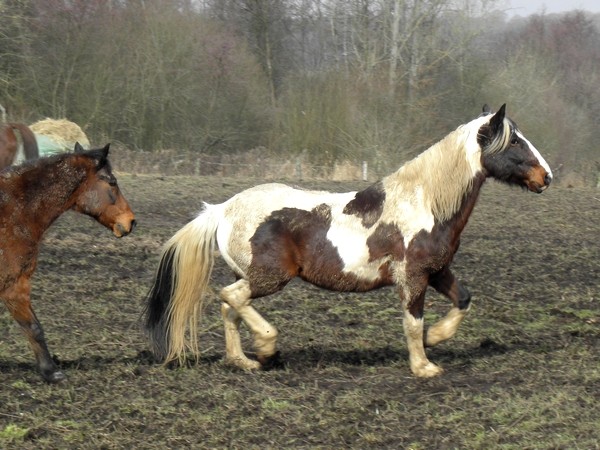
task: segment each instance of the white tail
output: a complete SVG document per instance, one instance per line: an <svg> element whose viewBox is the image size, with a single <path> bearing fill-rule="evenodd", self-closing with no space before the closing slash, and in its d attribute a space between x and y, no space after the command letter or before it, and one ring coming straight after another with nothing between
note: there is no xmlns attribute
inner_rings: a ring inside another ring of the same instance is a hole
<svg viewBox="0 0 600 450"><path fill-rule="evenodd" d="M210 205L206 205L204 210L199 216L179 230L165 245L160 260L154 284L146 298L145 318L146 328L154 354L166 363L176 359L180 362L184 362L188 349L193 355L198 356L198 346L197 341L198 325L202 311L204 297L207 289L214 263L214 252L216 245L216 232L220 217Z"/></svg>

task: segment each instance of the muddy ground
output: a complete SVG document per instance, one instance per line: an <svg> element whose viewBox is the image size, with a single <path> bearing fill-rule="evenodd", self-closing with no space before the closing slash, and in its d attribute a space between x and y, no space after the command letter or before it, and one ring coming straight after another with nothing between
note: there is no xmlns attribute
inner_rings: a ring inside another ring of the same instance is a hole
<svg viewBox="0 0 600 450"><path fill-rule="evenodd" d="M465 233L453 268L473 294L473 308L454 339L428 351L431 360L443 366L446 373L434 379L416 379L410 374L396 293L391 288L358 295L331 293L295 281L279 295L255 301L255 305L279 330L284 368L252 374L234 370L222 364L223 344L218 302L210 302L199 339L204 353L198 365L169 369L153 363L140 328L141 301L150 286L162 243L199 210L201 201L218 202L258 180L119 174L120 185L137 214L139 225L134 234L119 241L91 219L71 213L65 214L47 234L34 281L32 299L53 353L69 377L67 383L56 387L44 384L35 369L32 355L20 331L4 309L0 310L0 448L51 449L65 448L148 449L183 448L270 448L553 449L599 449L600 397L600 231L600 191L552 187L540 196L488 182ZM434 292L428 292L426 318L428 324L447 311L448 303ZM302 182L302 186L340 191L364 188L365 183ZM214 292L234 278L220 262L213 275Z"/></svg>

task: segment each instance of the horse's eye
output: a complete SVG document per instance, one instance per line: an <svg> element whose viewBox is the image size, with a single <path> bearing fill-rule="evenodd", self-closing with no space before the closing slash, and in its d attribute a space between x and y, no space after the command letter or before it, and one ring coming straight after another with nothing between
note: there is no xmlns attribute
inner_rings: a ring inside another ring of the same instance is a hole
<svg viewBox="0 0 600 450"><path fill-rule="evenodd" d="M101 179L109 184L109 186L113 187L117 186L117 181L115 178L111 177L101 177Z"/></svg>
<svg viewBox="0 0 600 450"><path fill-rule="evenodd" d="M515 144L516 146L519 142L518 138L514 137L511 140L511 145L515 146Z"/></svg>

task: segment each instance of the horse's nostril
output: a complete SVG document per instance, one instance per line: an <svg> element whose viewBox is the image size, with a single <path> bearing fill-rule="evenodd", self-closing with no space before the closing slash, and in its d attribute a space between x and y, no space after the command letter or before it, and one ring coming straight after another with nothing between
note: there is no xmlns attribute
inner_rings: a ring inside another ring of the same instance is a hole
<svg viewBox="0 0 600 450"><path fill-rule="evenodd" d="M546 174L544 178L544 181L546 185L549 185L550 184L552 180L552 176L550 174Z"/></svg>
<svg viewBox="0 0 600 450"><path fill-rule="evenodd" d="M134 230L137 224L137 221L136 220L132 220L130 228L130 232Z"/></svg>

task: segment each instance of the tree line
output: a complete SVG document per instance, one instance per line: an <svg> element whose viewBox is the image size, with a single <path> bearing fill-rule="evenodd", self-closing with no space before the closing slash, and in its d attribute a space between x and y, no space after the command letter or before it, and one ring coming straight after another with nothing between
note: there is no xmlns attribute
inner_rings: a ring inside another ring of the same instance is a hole
<svg viewBox="0 0 600 450"><path fill-rule="evenodd" d="M30 122L46 117L67 118L82 126L93 142L113 141L143 151L174 149L205 154L229 154L260 148L270 155L304 158L323 165L349 159L365 159L373 167L395 165L413 156L457 126L476 116L484 102L496 108L507 102L509 113L556 169L583 174L592 181L599 156L600 72L600 17L579 10L557 15L536 14L525 18L512 18L493 0L0 0L0 102L8 111L9 119Z"/></svg>

